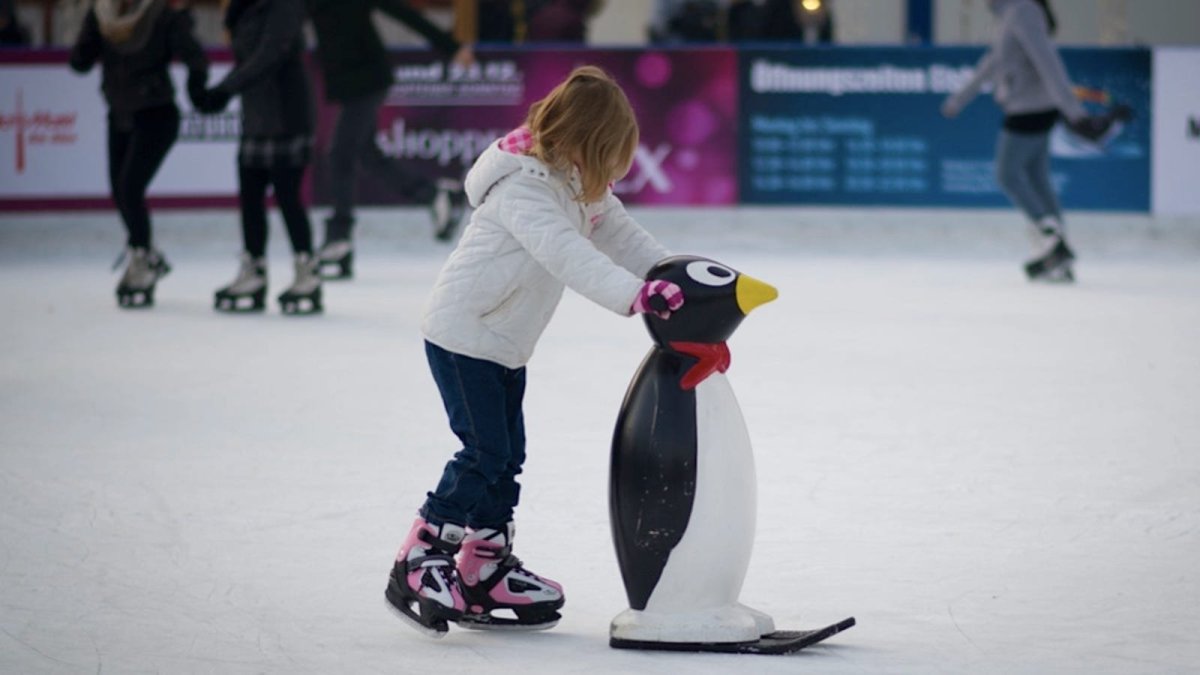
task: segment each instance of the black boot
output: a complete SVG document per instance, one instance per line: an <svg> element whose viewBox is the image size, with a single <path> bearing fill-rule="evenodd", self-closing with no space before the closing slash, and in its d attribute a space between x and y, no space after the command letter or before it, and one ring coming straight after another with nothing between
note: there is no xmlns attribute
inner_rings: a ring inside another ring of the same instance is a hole
<svg viewBox="0 0 1200 675"><path fill-rule="evenodd" d="M317 253L318 270L321 277L328 280L349 279L353 277L353 262L354 254L352 240L354 218L334 216L326 220L326 235L325 242Z"/></svg>

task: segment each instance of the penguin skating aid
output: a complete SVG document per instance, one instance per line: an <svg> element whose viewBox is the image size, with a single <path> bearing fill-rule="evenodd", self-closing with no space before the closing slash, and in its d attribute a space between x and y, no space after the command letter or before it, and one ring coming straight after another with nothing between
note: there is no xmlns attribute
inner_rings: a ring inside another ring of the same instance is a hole
<svg viewBox="0 0 1200 675"><path fill-rule="evenodd" d="M852 617L813 631L776 631L771 617L738 602L754 539L756 486L750 440L737 401L724 374L731 360L725 343L751 309L776 298L776 289L713 261L696 257L680 256L663 260L646 277L673 282L682 288L686 303L666 320L648 313L645 320L655 343L631 383L617 421L613 442L610 478L610 516L614 541L630 607L611 621L610 645L617 648L773 654L792 652L821 641L855 624Z"/></svg>

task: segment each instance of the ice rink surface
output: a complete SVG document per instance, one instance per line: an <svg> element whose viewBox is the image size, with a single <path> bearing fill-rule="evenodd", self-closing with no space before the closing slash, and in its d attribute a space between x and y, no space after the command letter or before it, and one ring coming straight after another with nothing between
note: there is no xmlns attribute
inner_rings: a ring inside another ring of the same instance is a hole
<svg viewBox="0 0 1200 675"><path fill-rule="evenodd" d="M324 317L282 318L273 298L292 277L281 225L272 221L272 306L261 316L216 315L211 291L233 278L239 241L233 212L158 216L158 241L174 265L151 311L118 311L108 265L122 243L113 215L0 216L0 672L5 673L774 673L1187 673L1200 658L1200 222L1074 213L1070 223L1081 259L1076 287L1029 285L1018 270L1025 246L1015 212L750 210L634 212L674 251L708 255L778 287L780 300L754 311L731 341L731 377L755 447L759 480L758 533L742 601L773 615L780 629L813 628L853 614L860 625L820 646L786 657L637 653L608 648L608 621L626 606L607 523L608 441L625 388L650 343L639 319L622 319L569 292L530 364L526 413L530 443L515 551L533 570L563 582L568 600L558 628L530 635L453 631L440 642L417 635L386 610L382 593L392 558L421 500L456 447L424 360L417 323L426 294L449 248L432 242L424 215L414 211L369 211L360 232L357 280L327 285Z"/></svg>

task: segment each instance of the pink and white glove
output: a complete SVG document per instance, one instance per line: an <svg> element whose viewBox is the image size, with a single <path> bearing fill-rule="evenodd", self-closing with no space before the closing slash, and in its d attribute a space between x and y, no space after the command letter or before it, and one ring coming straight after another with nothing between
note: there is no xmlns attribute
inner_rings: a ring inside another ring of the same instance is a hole
<svg viewBox="0 0 1200 675"><path fill-rule="evenodd" d="M660 280L646 281L642 287L631 308L633 313L652 313L663 319L668 319L671 313L679 309L684 303L684 296L682 290L676 283Z"/></svg>

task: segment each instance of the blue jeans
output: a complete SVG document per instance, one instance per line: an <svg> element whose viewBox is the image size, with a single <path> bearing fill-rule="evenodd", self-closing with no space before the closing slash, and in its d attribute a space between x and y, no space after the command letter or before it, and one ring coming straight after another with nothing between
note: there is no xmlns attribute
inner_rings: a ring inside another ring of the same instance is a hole
<svg viewBox="0 0 1200 675"><path fill-rule="evenodd" d="M520 487L516 480L525 459L525 435L522 405L526 382L526 368L510 369L496 363L450 352L426 341L426 355L435 381L441 394L451 427L463 446L447 464L435 490L429 493L420 513L426 520L436 524L448 522L474 528L501 528L512 519L519 497Z"/></svg>
<svg viewBox="0 0 1200 675"><path fill-rule="evenodd" d="M1004 192L1017 207L1022 210L1031 222L1037 222L1046 216L1053 216L1061 219L1061 209L1051 178L1050 168L1049 133L1020 133L1002 129L997 143L996 164L997 179Z"/></svg>

